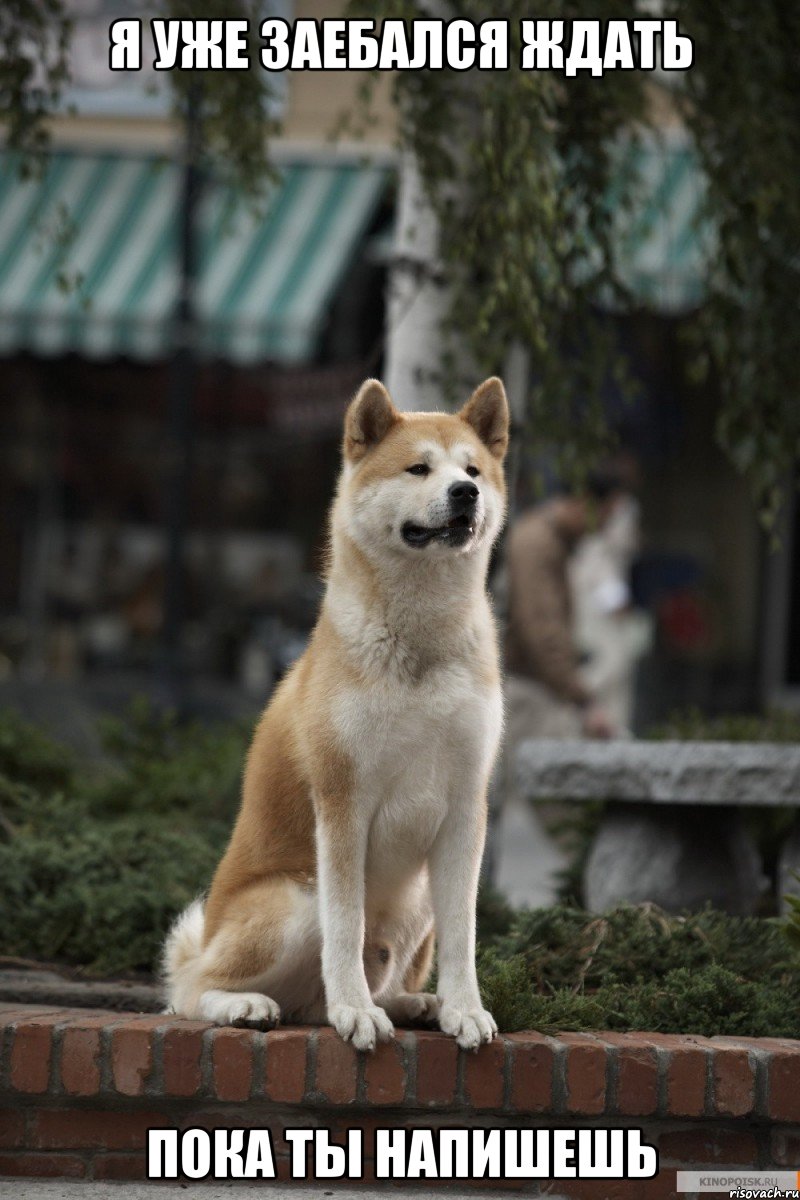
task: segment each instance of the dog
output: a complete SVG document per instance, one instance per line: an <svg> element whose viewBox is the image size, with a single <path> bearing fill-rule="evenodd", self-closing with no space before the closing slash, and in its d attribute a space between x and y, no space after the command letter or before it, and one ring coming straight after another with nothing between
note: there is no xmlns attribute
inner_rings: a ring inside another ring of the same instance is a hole
<svg viewBox="0 0 800 1200"><path fill-rule="evenodd" d="M501 733L502 705L497 639L486 590L489 554L504 521L506 504L503 462L508 445L509 413L503 383L490 377L457 414L399 412L381 382L367 379L350 404L345 416L342 471L331 513L326 588L319 618L306 650L276 690L255 731L245 766L241 812L204 904L197 900L178 918L166 939L163 966L169 1006L178 1014L222 1024L270 1027L281 1019L330 1024L359 1050L367 1051L393 1036L393 1023L435 1022L467 1050L493 1039L497 1025L481 1003L475 967L476 895L485 834L487 788ZM434 929L438 952L438 995L425 992L434 953Z"/></svg>

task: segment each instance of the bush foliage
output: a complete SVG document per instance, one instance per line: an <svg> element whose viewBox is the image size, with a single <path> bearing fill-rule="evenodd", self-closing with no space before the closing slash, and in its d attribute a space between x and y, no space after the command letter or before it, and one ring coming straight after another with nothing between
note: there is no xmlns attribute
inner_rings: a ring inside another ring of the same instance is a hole
<svg viewBox="0 0 800 1200"><path fill-rule="evenodd" d="M225 846L235 810L247 732L240 727L206 728L176 722L137 702L124 719L105 720L101 729L106 757L100 764L76 764L68 752L9 711L0 715L0 952L56 960L97 973L151 970L157 960L161 939L172 917L206 886Z"/></svg>
<svg viewBox="0 0 800 1200"><path fill-rule="evenodd" d="M94 764L78 763L68 751L8 711L0 716L0 953L61 961L89 974L152 971L169 921L207 885L225 845L234 813L247 735L246 728L182 726L138 703L124 719L103 722L104 761ZM643 1029L711 1034L800 1036L800 960L779 920L731 918L714 910L675 919L649 906L622 908L599 917L568 905L517 913L486 888L479 906L479 971L484 998L503 1029Z"/></svg>
<svg viewBox="0 0 800 1200"><path fill-rule="evenodd" d="M778 919L737 918L712 910L674 918L649 905L624 907L600 916L567 905L516 913L506 907L504 922L500 917L498 900L491 898L487 929L481 928L480 974L484 998L503 1029L535 1028L546 1033L560 1029L635 1029L717 1035L800 1037L800 959L790 949L784 925Z"/></svg>
<svg viewBox="0 0 800 1200"><path fill-rule="evenodd" d="M715 741L738 742L764 742L786 744L796 744L800 742L800 714L788 710L774 709L763 714L751 713L724 714L710 717L695 708L673 712L664 723L653 728L647 734L648 738L655 740Z"/></svg>

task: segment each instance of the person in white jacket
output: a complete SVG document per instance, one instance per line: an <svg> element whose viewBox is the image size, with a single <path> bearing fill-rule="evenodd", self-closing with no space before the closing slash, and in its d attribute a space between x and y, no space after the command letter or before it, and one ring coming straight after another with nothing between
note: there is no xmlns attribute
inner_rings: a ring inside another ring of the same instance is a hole
<svg viewBox="0 0 800 1200"><path fill-rule="evenodd" d="M575 639L581 661L580 673L585 684L620 733L631 730L637 664L647 651L652 640L652 622L648 615L632 605L630 582L631 564L639 549L641 539L639 502L631 493L617 495L612 511L603 526L583 539L570 562L570 579L573 603Z"/></svg>

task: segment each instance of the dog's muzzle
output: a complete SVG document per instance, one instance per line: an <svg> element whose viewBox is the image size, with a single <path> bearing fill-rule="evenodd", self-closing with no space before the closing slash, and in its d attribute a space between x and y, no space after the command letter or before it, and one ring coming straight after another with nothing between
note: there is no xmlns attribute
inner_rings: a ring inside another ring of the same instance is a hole
<svg viewBox="0 0 800 1200"><path fill-rule="evenodd" d="M434 526L423 526L407 521L402 527L401 533L404 541L412 547L422 548L435 541L458 548L466 544L475 534L477 527L477 506L480 493L478 487L470 481L458 481L448 487L448 506L450 515L444 525Z"/></svg>

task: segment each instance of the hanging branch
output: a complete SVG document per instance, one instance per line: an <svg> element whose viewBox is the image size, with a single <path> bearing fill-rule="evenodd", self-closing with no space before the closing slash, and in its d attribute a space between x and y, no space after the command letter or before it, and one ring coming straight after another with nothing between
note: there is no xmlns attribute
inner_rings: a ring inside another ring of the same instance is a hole
<svg viewBox="0 0 800 1200"><path fill-rule="evenodd" d="M627 296L616 266L612 226L614 207L631 203L614 170L614 144L646 121L652 84L643 72L608 71L601 78L517 69L518 47L512 45L509 71L468 72L468 85L448 71L398 71L392 76L402 143L416 154L428 196L442 227L441 255L451 288L451 316L443 338L443 379L452 374L460 338L485 371L501 370L505 349L517 338L531 349L534 379L528 406L528 441L555 450L561 473L576 480L608 444L609 430L599 395L610 377L628 387L625 364L595 303L602 291L623 307ZM674 0L665 11L694 41L694 66L679 77L677 98L708 183L706 213L718 239L704 301L692 329L695 371L711 372L719 384L718 441L735 466L745 474L763 522L773 524L800 447L800 405L795 395L800 283L800 80L797 70L800 9L786 0ZM630 18L630 5L592 0L550 0L536 9L538 19ZM351 0L351 12L379 19L431 17L427 0ZM509 0L491 15L508 20L513 37L531 8L522 0ZM487 14L478 0L449 0L448 16L478 21ZM584 270L591 246L593 269Z"/></svg>

